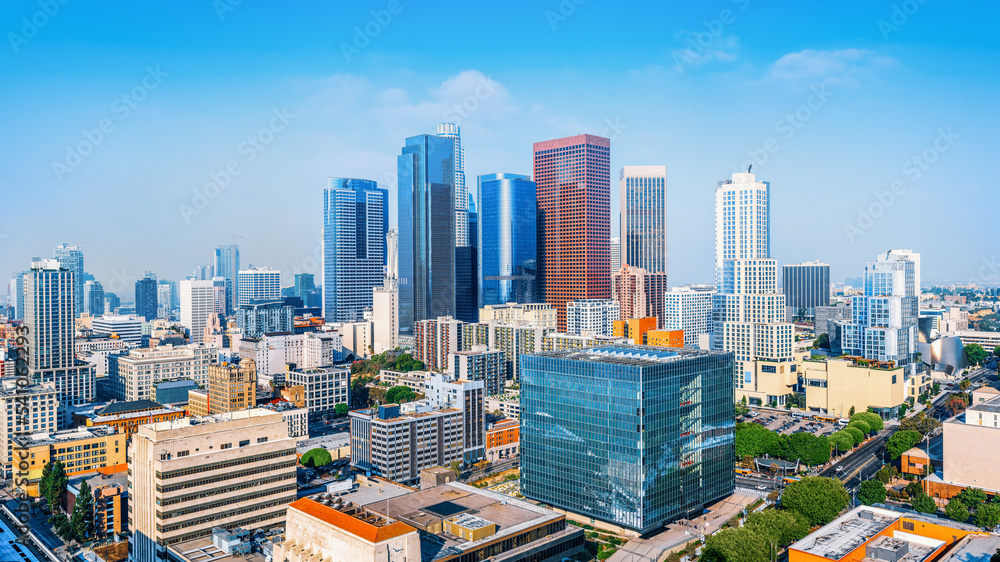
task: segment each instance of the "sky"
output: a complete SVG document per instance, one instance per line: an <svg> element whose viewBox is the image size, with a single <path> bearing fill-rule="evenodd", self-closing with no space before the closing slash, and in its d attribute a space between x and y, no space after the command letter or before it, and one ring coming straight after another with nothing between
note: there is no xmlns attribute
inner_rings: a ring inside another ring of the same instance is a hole
<svg viewBox="0 0 1000 562"><path fill-rule="evenodd" d="M63 242L84 246L85 268L110 290L130 301L134 281L150 269L162 279L183 279L209 260L216 244L239 243L242 264L280 268L286 285L298 271L320 274L322 195L328 177L372 178L389 191L391 223L396 224L396 160L406 137L433 132L439 122L457 122L461 127L469 186L480 173L532 173L532 143L586 132L611 138L612 236L618 233L618 178L623 165L666 165L668 176L669 284L713 282L715 183L749 167L771 185L772 255L779 263L830 262L833 280L862 275L866 263L891 247L921 252L924 283L996 283L1000 274L994 213L1000 194L986 167L997 160L1000 119L995 103L1000 79L1000 47L993 38L1000 5L990 2L947 3L939 0L620 2L588 0L273 2L242 0L89 3L78 0L8 0L0 5L3 133L0 148L0 278L6 278Z"/></svg>

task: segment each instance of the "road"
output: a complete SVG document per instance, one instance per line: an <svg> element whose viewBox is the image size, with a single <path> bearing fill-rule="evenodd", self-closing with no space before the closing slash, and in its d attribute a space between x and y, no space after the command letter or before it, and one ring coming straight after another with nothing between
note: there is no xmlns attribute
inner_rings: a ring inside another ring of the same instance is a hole
<svg viewBox="0 0 1000 562"><path fill-rule="evenodd" d="M488 469L489 474L495 474L518 467L519 465L519 457L514 457L510 459L492 464ZM460 481L465 482L472 482L481 479L487 475L487 471L476 469L469 472L463 472Z"/></svg>
<svg viewBox="0 0 1000 562"><path fill-rule="evenodd" d="M880 432L873 438L819 474L823 476L840 478L848 489L860 484L860 482L867 479L879 469L882 465L885 444L894 431L886 429Z"/></svg>

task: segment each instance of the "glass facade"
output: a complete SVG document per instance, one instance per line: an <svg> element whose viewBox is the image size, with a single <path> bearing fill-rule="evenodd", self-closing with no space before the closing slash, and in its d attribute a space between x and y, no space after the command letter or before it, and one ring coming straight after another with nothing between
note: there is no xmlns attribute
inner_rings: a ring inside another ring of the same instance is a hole
<svg viewBox="0 0 1000 562"><path fill-rule="evenodd" d="M536 287L537 261L536 254L537 218L536 185L528 176L513 174L498 173L478 176L478 198L482 210L480 221L482 255L481 276L481 305L505 304L509 302L528 303L541 301Z"/></svg>
<svg viewBox="0 0 1000 562"><path fill-rule="evenodd" d="M703 507L734 492L733 355L729 353L664 349L640 346L615 346L522 355L520 360L521 408L521 491L526 497L643 533L654 530L675 519L700 514Z"/></svg>
<svg viewBox="0 0 1000 562"><path fill-rule="evenodd" d="M382 286L386 254L385 240L388 229L388 191L377 187L377 183L371 180L344 178L330 178L328 187L324 193L324 259L323 314L328 321L343 322L361 322L365 309L373 306L373 288Z"/></svg>
<svg viewBox="0 0 1000 562"><path fill-rule="evenodd" d="M223 245L215 248L214 257L214 275L226 279L225 285L226 297L226 310L227 314L233 314L238 302L238 272L240 268L239 250L237 245Z"/></svg>
<svg viewBox="0 0 1000 562"><path fill-rule="evenodd" d="M667 272L667 182L665 166L624 166L621 171L620 185L621 201L621 219L620 258L622 264L642 268L651 273Z"/></svg>
<svg viewBox="0 0 1000 562"><path fill-rule="evenodd" d="M455 184L453 140L432 135L419 135L407 139L401 155L397 159L398 183L398 218L399 332L401 336L412 336L414 321L444 316L455 316L455 258L456 238L454 214Z"/></svg>
<svg viewBox="0 0 1000 562"><path fill-rule="evenodd" d="M809 316L814 316L816 306L830 306L830 265L816 262L783 266L783 290L786 297L786 306L796 309L805 308Z"/></svg>

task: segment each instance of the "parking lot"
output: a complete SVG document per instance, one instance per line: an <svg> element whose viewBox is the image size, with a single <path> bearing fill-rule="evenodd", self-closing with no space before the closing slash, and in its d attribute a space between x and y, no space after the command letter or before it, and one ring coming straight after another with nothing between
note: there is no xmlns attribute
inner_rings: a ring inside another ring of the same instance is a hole
<svg viewBox="0 0 1000 562"><path fill-rule="evenodd" d="M817 435L829 435L841 428L836 424L817 420L809 416L801 417L790 414L767 411L751 410L748 421L760 424L770 430L784 434L805 433L811 433Z"/></svg>

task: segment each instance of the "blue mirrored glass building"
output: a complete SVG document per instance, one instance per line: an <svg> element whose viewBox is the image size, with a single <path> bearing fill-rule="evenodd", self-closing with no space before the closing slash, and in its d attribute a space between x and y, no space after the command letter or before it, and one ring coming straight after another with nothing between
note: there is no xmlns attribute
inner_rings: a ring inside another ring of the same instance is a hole
<svg viewBox="0 0 1000 562"><path fill-rule="evenodd" d="M522 355L520 361L521 409L521 492L528 498L642 533L653 531L670 521L700 515L704 507L734 492L733 354L726 352L702 351L688 348L675 350L642 346L613 346Z"/></svg>
<svg viewBox="0 0 1000 562"><path fill-rule="evenodd" d="M477 188L480 214L481 301L482 305L504 304L510 302L524 303L541 302L541 296L537 294L536 276L537 272L537 214L536 185L528 176L505 173L479 175Z"/></svg>

